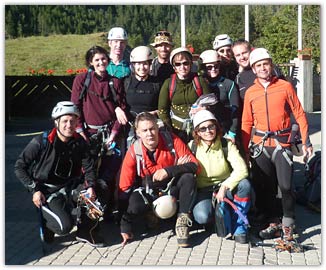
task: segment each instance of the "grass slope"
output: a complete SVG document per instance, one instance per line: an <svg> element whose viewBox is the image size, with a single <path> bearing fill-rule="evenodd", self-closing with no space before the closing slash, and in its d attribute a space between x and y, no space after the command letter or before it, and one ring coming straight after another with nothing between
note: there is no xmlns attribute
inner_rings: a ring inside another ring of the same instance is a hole
<svg viewBox="0 0 326 270"><path fill-rule="evenodd" d="M85 61L84 59L86 51L94 45L98 45L108 49L108 46L106 40L106 33L94 33L96 34L78 35L56 35L45 37L31 37L5 40L5 75L30 75L29 71L31 68L37 71L43 68L46 70L50 69L54 71L53 75L67 75L66 70L71 69L79 69L85 67Z"/></svg>

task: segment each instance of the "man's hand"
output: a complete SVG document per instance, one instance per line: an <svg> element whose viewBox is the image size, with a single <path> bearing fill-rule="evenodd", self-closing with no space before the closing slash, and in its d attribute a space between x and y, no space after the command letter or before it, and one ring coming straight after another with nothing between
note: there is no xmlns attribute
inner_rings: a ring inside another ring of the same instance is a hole
<svg viewBox="0 0 326 270"><path fill-rule="evenodd" d="M40 191L38 191L34 193L33 196L32 200L35 206L39 208L40 208L41 205L45 203L46 200L44 194Z"/></svg>
<svg viewBox="0 0 326 270"><path fill-rule="evenodd" d="M152 178L153 180L153 182L158 181L162 181L168 177L168 174L165 169L160 169L158 170L154 173Z"/></svg>
<svg viewBox="0 0 326 270"><path fill-rule="evenodd" d="M128 120L124 111L119 107L118 106L115 110L116 115L117 119L120 124L125 125L127 124Z"/></svg>
<svg viewBox="0 0 326 270"><path fill-rule="evenodd" d="M121 235L123 239L122 246L125 246L129 241L133 239L133 234L131 233L121 233Z"/></svg>

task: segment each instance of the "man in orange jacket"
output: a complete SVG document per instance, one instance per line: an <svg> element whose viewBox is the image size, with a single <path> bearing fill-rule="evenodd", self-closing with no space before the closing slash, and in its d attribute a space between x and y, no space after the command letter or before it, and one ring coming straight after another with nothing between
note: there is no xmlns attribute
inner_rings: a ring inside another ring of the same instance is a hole
<svg viewBox="0 0 326 270"><path fill-rule="evenodd" d="M156 117L148 112L139 113L135 120L135 127L136 133L139 138L128 150L125 157L122 165L119 186L119 201L120 209L123 213L120 225L121 235L125 244L132 239L132 222L137 216L150 214L152 209L159 218L168 218L173 216L177 207L175 203L177 198L179 202L179 212L175 228L177 237L178 245L183 248L188 246L189 231L192 221L189 214L191 210L195 193L196 183L194 175L198 169L198 162L186 145L176 136L168 131L160 132L158 126ZM162 209L165 213L159 212L156 202L165 191L171 186L169 194L174 202L167 200L160 200ZM171 209L171 214L165 211L170 207L171 203L175 205Z"/></svg>
<svg viewBox="0 0 326 270"><path fill-rule="evenodd" d="M279 237L283 231L283 236L282 241L286 243L293 241L293 228L295 221L295 198L293 192L293 181L292 177L293 167L293 155L291 151L291 138L293 137L295 129L291 129L291 112L299 126L302 139L302 149L305 160L312 155L313 150L309 139L307 118L293 87L290 83L277 77L272 75L273 65L271 56L265 48L257 48L250 53L250 64L257 77L254 83L247 91L245 95L242 119L242 137L243 143L247 156L251 156L253 175L253 185L255 189L257 198L256 205L268 218L269 226L264 230L260 231L259 236L265 239ZM281 224L277 212L275 191L279 186L282 196L282 207L283 213L282 222ZM259 178L254 173L258 171L261 173Z"/></svg>

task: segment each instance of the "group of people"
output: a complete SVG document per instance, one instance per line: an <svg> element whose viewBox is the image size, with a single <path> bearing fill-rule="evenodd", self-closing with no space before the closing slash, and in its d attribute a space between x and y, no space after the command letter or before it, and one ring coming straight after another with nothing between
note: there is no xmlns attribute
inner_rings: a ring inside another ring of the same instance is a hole
<svg viewBox="0 0 326 270"><path fill-rule="evenodd" d="M222 237L229 235L238 243L248 243L248 211L254 212L253 219L259 220L259 236L264 239L280 237L280 246L294 243L293 230L295 223L295 204L292 175L293 165L291 147L294 142L291 114L299 127L304 158L311 156L313 151L308 134L308 124L305 113L292 85L281 77L275 68L270 53L264 48L252 49L250 43L244 40L233 41L225 34L216 36L212 49L205 50L200 54L196 70L192 53L185 47L173 48L172 34L166 31L157 32L151 45L156 50L156 57L149 46L137 46L130 52L130 59L123 59L128 38L127 33L122 27L113 27L108 34L109 53L103 47L95 46L88 50L85 57L88 72L76 76L72 88L71 101L62 101L55 106L52 113L54 124L53 130L35 137L22 152L15 165L15 173L27 189L33 192L33 202L43 215L42 224L46 241L51 242L55 234L62 235L70 232L74 224L74 220L78 220L77 241L86 242L97 248L106 245L98 232L99 216L109 221L114 219L119 224L124 245L133 240L133 225L137 217L144 216L150 227L156 227L161 219L176 218L175 229L179 247L189 247L189 231L194 221L209 230L213 226L217 234ZM80 205L80 194L86 194L97 210L98 205L106 206L100 214L92 215L88 203L75 218L75 207ZM281 209L275 207L279 188L281 195Z"/></svg>

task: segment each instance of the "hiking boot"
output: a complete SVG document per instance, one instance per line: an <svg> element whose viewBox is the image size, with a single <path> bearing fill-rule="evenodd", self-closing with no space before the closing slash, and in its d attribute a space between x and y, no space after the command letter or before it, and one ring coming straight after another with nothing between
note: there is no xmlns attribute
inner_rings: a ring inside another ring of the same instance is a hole
<svg viewBox="0 0 326 270"><path fill-rule="evenodd" d="M294 253L303 252L303 247L294 239L293 234L293 226L282 226L282 238L281 238L277 240L276 241L275 247L277 251L289 251L287 252Z"/></svg>
<svg viewBox="0 0 326 270"><path fill-rule="evenodd" d="M44 239L43 237L45 243L49 243L47 244L53 243L54 239L55 233L50 230L50 229L45 226L43 226L43 235Z"/></svg>
<svg viewBox="0 0 326 270"><path fill-rule="evenodd" d="M151 211L150 211L145 214L146 225L148 228L149 229L158 229L159 225L159 221L160 222L158 217Z"/></svg>
<svg viewBox="0 0 326 270"><path fill-rule="evenodd" d="M287 241L292 241L294 240L293 235L293 226L282 226L282 239L286 240Z"/></svg>
<svg viewBox="0 0 326 270"><path fill-rule="evenodd" d="M179 247L188 247L189 245L188 241L189 237L189 227L193 226L192 225L192 221L189 216L189 214L181 213L178 216L176 223L175 228L178 244Z"/></svg>
<svg viewBox="0 0 326 270"><path fill-rule="evenodd" d="M80 230L77 230L76 239L76 241L89 244L90 246L98 248L105 247L106 245L103 240L98 234L97 232L90 232L92 231L86 232L86 231L84 232Z"/></svg>
<svg viewBox="0 0 326 270"><path fill-rule="evenodd" d="M259 232L259 236L263 239L270 239L277 238L281 236L282 229L282 225L278 223L270 223L268 227L267 228L262 230Z"/></svg>

